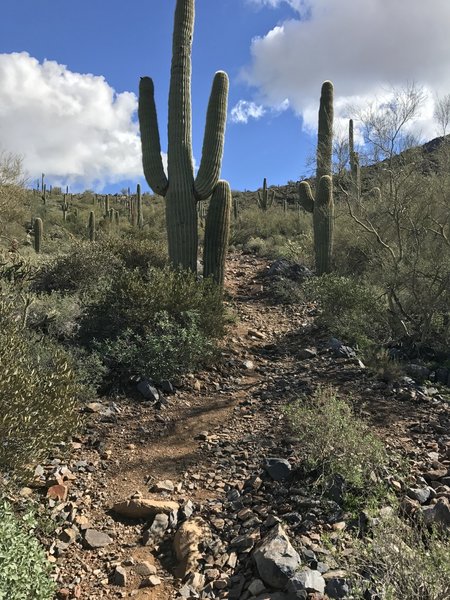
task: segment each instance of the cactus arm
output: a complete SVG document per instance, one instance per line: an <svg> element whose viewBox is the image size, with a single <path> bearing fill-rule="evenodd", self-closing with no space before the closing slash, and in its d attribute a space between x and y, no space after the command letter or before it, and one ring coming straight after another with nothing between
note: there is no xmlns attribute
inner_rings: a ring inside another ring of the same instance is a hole
<svg viewBox="0 0 450 600"><path fill-rule="evenodd" d="M176 4L173 35L171 73L169 96L168 149L168 169L169 181L173 178L181 178L181 187L185 186L188 180L193 181L192 127L191 104L191 75L192 69L191 58L195 11L194 0L178 0Z"/></svg>
<svg viewBox="0 0 450 600"><path fill-rule="evenodd" d="M315 204L313 217L314 231L315 261L317 274L320 275L331 271L331 267L333 240L333 232L334 210L332 182L331 176L327 175L320 178Z"/></svg>
<svg viewBox="0 0 450 600"><path fill-rule="evenodd" d="M310 213L314 213L314 200L310 186L307 181L300 182L298 190L299 194L299 203L301 207L305 210Z"/></svg>
<svg viewBox="0 0 450 600"><path fill-rule="evenodd" d="M228 245L231 214L232 196L230 187L227 181L220 180L214 190L211 199L206 221L205 229L204 252L204 278L211 276L218 285L222 286L224 281L225 268L225 264Z"/></svg>
<svg viewBox="0 0 450 600"><path fill-rule="evenodd" d="M222 71L218 71L215 75L209 100L203 146L201 164L194 185L197 200L205 200L211 195L219 179L223 154L227 114L228 92L229 83L227 74Z"/></svg>
<svg viewBox="0 0 450 600"><path fill-rule="evenodd" d="M333 102L334 90L333 85L330 81L326 81L322 84L319 112L318 135L317 158L317 164L316 181L320 182L322 176L331 174L332 170L332 157L333 135L333 114L334 116Z"/></svg>
<svg viewBox="0 0 450 600"><path fill-rule="evenodd" d="M275 192L276 191L272 190L269 196L268 208L270 208L273 204L275 196Z"/></svg>
<svg viewBox="0 0 450 600"><path fill-rule="evenodd" d="M140 126L144 174L148 183L154 192L159 195L165 196L168 188L168 181L164 171L161 153L160 139L154 95L154 85L152 80L148 77L144 77L140 79L139 92L139 100L138 113Z"/></svg>

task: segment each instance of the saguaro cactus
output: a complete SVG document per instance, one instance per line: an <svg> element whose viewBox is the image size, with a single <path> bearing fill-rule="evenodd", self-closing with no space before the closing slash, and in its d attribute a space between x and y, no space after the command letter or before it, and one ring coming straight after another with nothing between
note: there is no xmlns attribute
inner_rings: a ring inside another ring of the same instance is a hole
<svg viewBox="0 0 450 600"><path fill-rule="evenodd" d="M94 242L96 238L96 226L95 213L94 211L90 211L89 219L89 223L88 227L89 231L89 238L91 242Z"/></svg>
<svg viewBox="0 0 450 600"><path fill-rule="evenodd" d="M354 149L354 126L353 121L351 118L349 121L349 157L351 173L352 193L357 200L359 200L361 196L361 181L360 166L359 155Z"/></svg>
<svg viewBox="0 0 450 600"><path fill-rule="evenodd" d="M43 235L43 223L41 218L36 218L34 221L33 227L34 231L34 248L36 253L40 253L41 251L41 247Z"/></svg>
<svg viewBox="0 0 450 600"><path fill-rule="evenodd" d="M325 81L322 86L320 102L318 136L316 182L317 190L315 199L308 183L304 181L299 184L299 200L302 207L313 214L315 262L318 275L329 272L331 268L333 237L334 209L331 170L332 160L333 126L333 84L329 81Z"/></svg>
<svg viewBox="0 0 450 600"><path fill-rule="evenodd" d="M224 281L225 261L228 242L231 216L232 198L231 190L227 181L219 181L212 195L209 208L206 219L204 246L204 277L212 276L216 283L222 286Z"/></svg>
<svg viewBox="0 0 450 600"><path fill-rule="evenodd" d="M139 93L139 117L142 146L144 172L148 183L155 193L166 198L166 218L170 261L174 265L190 269L195 272L197 267L198 229L197 202L209 198L214 192L219 180L223 151L227 113L228 79L226 73L220 71L215 74L209 101L200 167L194 179L192 142L191 87L191 57L195 7L195 0L177 0L175 12L173 39L173 49L169 98L168 145L168 176L164 173L154 95L153 81L148 77L141 78Z"/></svg>
<svg viewBox="0 0 450 600"><path fill-rule="evenodd" d="M267 211L271 207L273 203L275 194L274 190L269 191L267 187L267 180L268 179L264 178L263 183L263 187L262 192L258 191L258 205L263 211Z"/></svg>
<svg viewBox="0 0 450 600"><path fill-rule="evenodd" d="M137 222L137 226L141 229L144 225L143 212L142 203L141 188L140 184L137 184L136 196L136 200Z"/></svg>

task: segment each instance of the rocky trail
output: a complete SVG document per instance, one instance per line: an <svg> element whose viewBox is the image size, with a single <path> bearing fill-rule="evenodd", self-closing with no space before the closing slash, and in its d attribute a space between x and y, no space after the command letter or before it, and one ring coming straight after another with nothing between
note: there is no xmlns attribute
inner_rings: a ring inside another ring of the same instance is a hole
<svg viewBox="0 0 450 600"><path fill-rule="evenodd" d="M409 457L412 467L407 481L388 481L408 510L422 510L427 519L450 523L450 408L438 389L422 387L406 377L395 387L374 378L349 348L331 344L314 325L314 306L283 306L270 304L266 294L268 262L254 257L235 254L229 259L228 305L237 317L223 345L219 367L187 377L174 390L167 381L164 390L142 385L134 397L105 398L86 407L86 431L67 448L59 448L48 464L38 465L32 485L20 491L23 501L32 496L48 507L58 527L45 541L50 561L55 562L60 599L130 598L156 600L183 598L215 598L272 600L344 598L348 595L346 572L335 556L334 547L344 554L352 552L351 537L346 535L347 517L336 501L316 496L296 472L301 460L301 448L287 428L284 407L320 385L333 384L344 396L351 396L359 413L365 416L393 449Z"/></svg>

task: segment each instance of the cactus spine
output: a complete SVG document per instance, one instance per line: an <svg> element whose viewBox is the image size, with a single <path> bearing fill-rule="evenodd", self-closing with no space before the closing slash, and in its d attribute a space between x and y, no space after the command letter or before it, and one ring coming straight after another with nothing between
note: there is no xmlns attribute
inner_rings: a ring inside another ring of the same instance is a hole
<svg viewBox="0 0 450 600"><path fill-rule="evenodd" d="M271 207L273 203L275 194L274 190L269 191L267 187L267 180L268 179L264 178L263 183L263 187L262 192L258 191L258 205L263 211L267 211Z"/></svg>
<svg viewBox="0 0 450 600"><path fill-rule="evenodd" d="M231 189L227 181L219 181L212 195L208 212L206 218L204 246L204 269L203 274L205 278L211 276L219 286L223 286L224 280L226 254L228 245L231 215L232 199Z"/></svg>
<svg viewBox="0 0 450 600"><path fill-rule="evenodd" d="M173 39L173 49L169 98L168 149L168 176L164 173L154 95L153 81L147 77L141 78L139 92L139 114L144 172L148 183L155 193L166 198L166 217L170 262L176 266L181 266L195 272L197 268L198 228L197 202L208 198L214 193L219 180L223 151L227 112L228 80L226 73L220 71L215 74L208 106L201 162L197 175L194 179L192 147L191 83L191 58L195 5L194 0L177 0L175 12ZM216 198L223 196L219 193Z"/></svg>
<svg viewBox="0 0 450 600"><path fill-rule="evenodd" d="M36 218L34 221L33 225L34 233L34 248L36 253L40 253L41 251L41 247L43 235L43 223L41 218Z"/></svg>
<svg viewBox="0 0 450 600"><path fill-rule="evenodd" d="M91 242L94 242L96 238L96 230L95 213L94 211L90 211L88 229L89 227L89 238Z"/></svg>
<svg viewBox="0 0 450 600"><path fill-rule="evenodd" d="M317 190L315 199L308 183L304 181L299 184L299 200L302 207L313 214L314 244L316 272L320 275L331 271L334 217L334 208L331 169L332 161L333 126L333 84L329 81L325 81L322 86L320 102L318 136L316 182Z"/></svg>

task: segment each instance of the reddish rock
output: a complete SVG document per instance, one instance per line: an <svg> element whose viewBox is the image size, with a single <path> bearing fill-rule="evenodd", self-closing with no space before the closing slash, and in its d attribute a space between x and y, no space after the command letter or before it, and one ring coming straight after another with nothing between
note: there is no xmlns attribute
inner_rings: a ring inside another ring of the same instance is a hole
<svg viewBox="0 0 450 600"><path fill-rule="evenodd" d="M62 501L66 501L68 493L68 487L64 485L58 484L50 487L47 492L47 497L56 500Z"/></svg>

